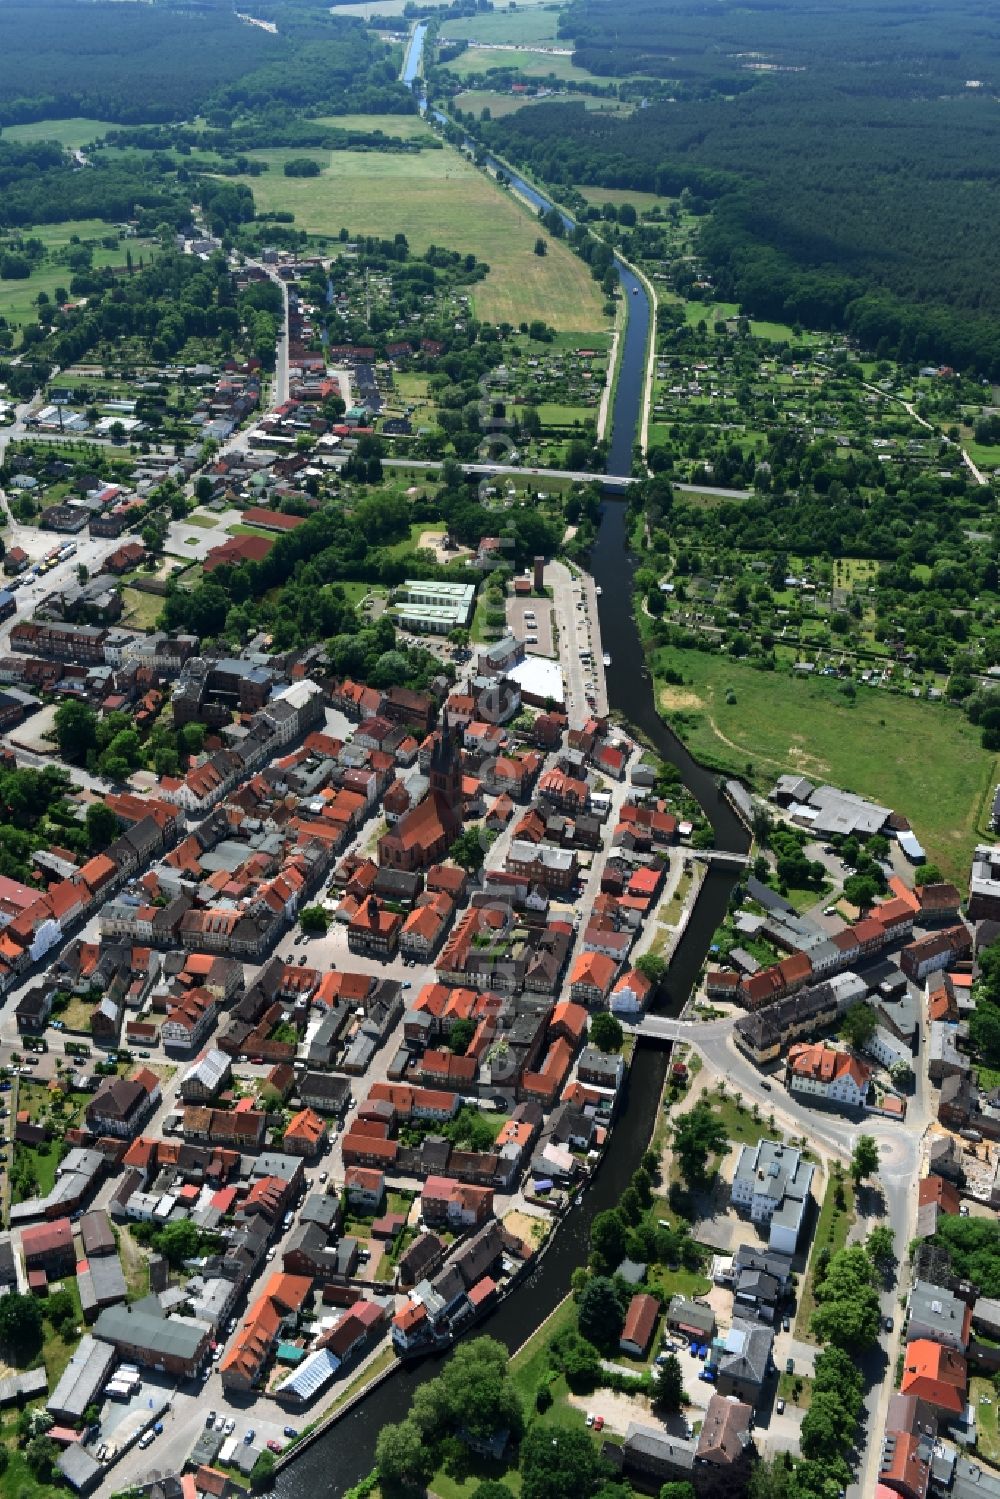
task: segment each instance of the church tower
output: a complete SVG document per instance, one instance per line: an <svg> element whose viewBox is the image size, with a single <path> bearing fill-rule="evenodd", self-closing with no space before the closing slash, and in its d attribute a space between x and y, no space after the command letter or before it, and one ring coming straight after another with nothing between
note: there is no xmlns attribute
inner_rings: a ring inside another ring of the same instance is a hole
<svg viewBox="0 0 1000 1499"><path fill-rule="evenodd" d="M454 729L448 726L443 726L434 747L429 768L430 793L441 795L453 810L461 806L461 761Z"/></svg>

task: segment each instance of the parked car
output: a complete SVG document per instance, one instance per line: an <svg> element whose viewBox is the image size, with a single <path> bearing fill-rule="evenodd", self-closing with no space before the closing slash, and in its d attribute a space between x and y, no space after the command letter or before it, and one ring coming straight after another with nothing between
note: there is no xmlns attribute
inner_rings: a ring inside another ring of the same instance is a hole
<svg viewBox="0 0 1000 1499"><path fill-rule="evenodd" d="M782 1318L782 1330L786 1333L790 1331L790 1320L787 1315Z"/></svg>
<svg viewBox="0 0 1000 1499"><path fill-rule="evenodd" d="M894 1331L894 1320L892 1316L885 1316L883 1322L884 1329L888 1334Z"/></svg>
<svg viewBox="0 0 1000 1499"><path fill-rule="evenodd" d="M211 1429L215 1426L216 1418L216 1413L214 1410L210 1410L206 1418L205 1424L207 1429Z"/></svg>
<svg viewBox="0 0 1000 1499"><path fill-rule="evenodd" d="M605 1423L605 1418L601 1415L597 1415L594 1421L594 1430L598 1432L602 1430Z"/></svg>
<svg viewBox="0 0 1000 1499"><path fill-rule="evenodd" d="M586 1424L588 1428L594 1426L595 1420L595 1415L592 1413L588 1413L586 1417Z"/></svg>
<svg viewBox="0 0 1000 1499"><path fill-rule="evenodd" d="M256 1434L254 1428L248 1428L245 1433L243 1439L244 1444L249 1445L253 1443Z"/></svg>
<svg viewBox="0 0 1000 1499"><path fill-rule="evenodd" d="M776 1413L780 1415L784 1413L785 1407L785 1400L779 1397L776 1403Z"/></svg>
<svg viewBox="0 0 1000 1499"><path fill-rule="evenodd" d="M283 1433L286 1437L293 1438L298 1436L298 1432L296 1428L286 1425L283 1430Z"/></svg>
<svg viewBox="0 0 1000 1499"><path fill-rule="evenodd" d="M787 1357L785 1364L785 1373L791 1376L794 1372L794 1359L791 1357Z"/></svg>
<svg viewBox="0 0 1000 1499"><path fill-rule="evenodd" d="M281 1443L274 1439L268 1439L267 1446L270 1451L274 1453L280 1453L282 1449Z"/></svg>
<svg viewBox="0 0 1000 1499"><path fill-rule="evenodd" d="M224 1435L229 1436L233 1435L235 1428L235 1418L228 1418L225 1422L223 1427Z"/></svg>

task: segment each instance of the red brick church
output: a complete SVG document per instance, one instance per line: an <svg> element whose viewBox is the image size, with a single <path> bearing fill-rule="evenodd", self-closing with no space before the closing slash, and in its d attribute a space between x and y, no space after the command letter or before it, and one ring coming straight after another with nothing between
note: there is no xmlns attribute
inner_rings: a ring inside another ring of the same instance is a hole
<svg viewBox="0 0 1000 1499"><path fill-rule="evenodd" d="M403 816L391 831L382 836L378 844L379 863L384 866L409 871L425 868L443 858L462 827L462 774L460 754L453 729L444 728L436 742L429 768L429 791L425 798Z"/></svg>

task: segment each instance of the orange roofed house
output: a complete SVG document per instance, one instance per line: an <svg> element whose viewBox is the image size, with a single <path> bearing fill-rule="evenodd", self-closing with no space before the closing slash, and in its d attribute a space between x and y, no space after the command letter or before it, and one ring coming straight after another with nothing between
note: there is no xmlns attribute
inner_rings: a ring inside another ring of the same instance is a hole
<svg viewBox="0 0 1000 1499"><path fill-rule="evenodd" d="M589 1008L603 1008L607 1006L608 998L618 967L617 963L606 954L595 952L581 952L575 960L569 979L571 997L574 1002Z"/></svg>
<svg viewBox="0 0 1000 1499"><path fill-rule="evenodd" d="M259 1382L270 1354L287 1322L293 1323L312 1290L312 1278L278 1272L271 1276L262 1295L250 1309L245 1321L219 1366L224 1389L248 1392Z"/></svg>
<svg viewBox="0 0 1000 1499"><path fill-rule="evenodd" d="M967 1367L965 1358L956 1351L929 1339L917 1339L907 1344L900 1387L902 1394L916 1396L941 1412L953 1416L961 1415L966 1405Z"/></svg>
<svg viewBox="0 0 1000 1499"><path fill-rule="evenodd" d="M286 1129L283 1138L283 1149L294 1154L313 1157L325 1149L328 1137L327 1127L323 1119L310 1108L304 1108L293 1116Z"/></svg>
<svg viewBox="0 0 1000 1499"><path fill-rule="evenodd" d="M362 901L348 923L348 947L351 952L386 959L392 958L396 953L403 924L403 917L386 906L373 895L369 895Z"/></svg>
<svg viewBox="0 0 1000 1499"><path fill-rule="evenodd" d="M788 1051L788 1086L790 1091L801 1096L810 1096L834 1106L859 1109L865 1105L873 1069L848 1052L837 1050L823 1042L794 1044Z"/></svg>

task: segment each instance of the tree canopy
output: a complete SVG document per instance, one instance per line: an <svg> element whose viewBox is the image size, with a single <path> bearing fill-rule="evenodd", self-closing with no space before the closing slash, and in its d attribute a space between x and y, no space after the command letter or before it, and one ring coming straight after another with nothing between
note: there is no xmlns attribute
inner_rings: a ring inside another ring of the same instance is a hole
<svg viewBox="0 0 1000 1499"><path fill-rule="evenodd" d="M694 1107L680 1116L675 1125L672 1143L682 1177L689 1187L701 1185L706 1179L709 1156L723 1151L727 1144L727 1136L722 1120L705 1100L700 1100Z"/></svg>

